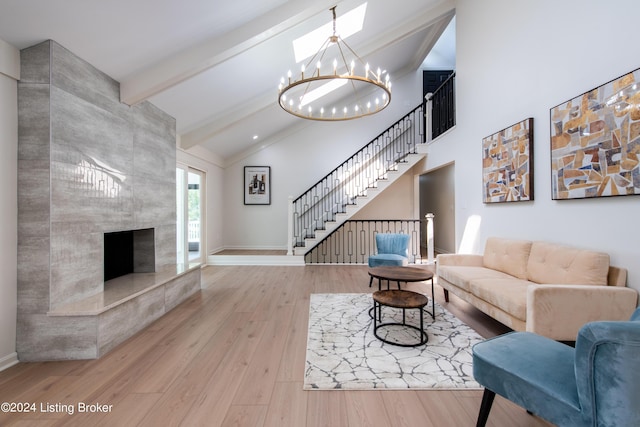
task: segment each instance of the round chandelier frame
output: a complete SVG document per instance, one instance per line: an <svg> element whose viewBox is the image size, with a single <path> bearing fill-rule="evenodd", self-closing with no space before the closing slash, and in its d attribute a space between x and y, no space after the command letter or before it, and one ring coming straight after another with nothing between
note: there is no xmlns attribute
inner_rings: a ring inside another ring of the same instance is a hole
<svg viewBox="0 0 640 427"><path fill-rule="evenodd" d="M335 6L330 9L333 16L333 33L323 44L307 64L302 66L299 78L295 79L289 70L286 80L282 77L279 86L278 102L281 108L287 112L300 118L321 121L341 121L357 119L378 113L389 105L391 98L391 83L388 74L378 68L376 72L371 71L368 63L364 62L343 39L336 34L336 11ZM348 91L348 95L344 95L330 104L328 108L321 106L318 100L334 89L323 89L323 85L330 85L334 87L347 86L343 93ZM333 60L333 67L330 73L323 74L321 64L327 49L334 45L338 48L337 58ZM316 61L316 71L305 77L305 71ZM356 61L360 64L364 71L362 75L356 73ZM353 58L348 66L346 55L347 51ZM338 57L341 61L339 66ZM383 73L385 77L381 79ZM322 94L318 95L319 90Z"/></svg>

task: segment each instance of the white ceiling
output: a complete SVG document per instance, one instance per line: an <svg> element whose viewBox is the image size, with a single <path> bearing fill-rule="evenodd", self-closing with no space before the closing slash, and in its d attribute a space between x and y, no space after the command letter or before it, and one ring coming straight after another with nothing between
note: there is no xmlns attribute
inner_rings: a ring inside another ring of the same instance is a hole
<svg viewBox="0 0 640 427"><path fill-rule="evenodd" d="M51 38L121 83L121 100L131 105L147 99L177 119L177 130L184 148L199 146L206 148L223 161L227 162L302 121L282 111L276 102L278 81L288 69L296 69L291 41L331 20L330 7L336 5L338 17L366 0L99 0L0 0L0 38L20 50ZM349 45L362 57L373 63L383 64L392 77L419 69L454 14L453 0L369 0L363 31L349 38ZM450 61L450 47L442 40L433 61Z"/></svg>

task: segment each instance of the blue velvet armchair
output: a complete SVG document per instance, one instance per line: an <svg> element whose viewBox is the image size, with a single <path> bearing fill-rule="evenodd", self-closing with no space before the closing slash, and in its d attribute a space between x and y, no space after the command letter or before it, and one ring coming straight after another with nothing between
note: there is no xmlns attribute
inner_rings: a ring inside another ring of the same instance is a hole
<svg viewBox="0 0 640 427"><path fill-rule="evenodd" d="M408 255L409 235L397 233L377 233L375 236L377 254L368 256L368 267L393 266L404 266L408 264ZM369 287L371 287L373 280L373 275L370 280Z"/></svg>
<svg viewBox="0 0 640 427"><path fill-rule="evenodd" d="M394 233L377 233L375 237L377 254L369 256L368 261L369 267L388 266L403 266L408 264L408 247L410 238L408 234Z"/></svg>
<svg viewBox="0 0 640 427"><path fill-rule="evenodd" d="M529 412L560 426L640 426L640 308L633 313L630 321L600 321L587 323L579 331L574 348L559 342L529 332L513 332L476 344L473 348L473 376L485 389L478 419L477 426L485 425L496 393L521 406Z"/></svg>

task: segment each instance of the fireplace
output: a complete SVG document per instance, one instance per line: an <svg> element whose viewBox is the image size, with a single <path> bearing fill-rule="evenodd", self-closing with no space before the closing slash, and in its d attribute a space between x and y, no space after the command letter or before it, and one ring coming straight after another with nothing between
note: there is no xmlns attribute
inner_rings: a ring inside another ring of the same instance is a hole
<svg viewBox="0 0 640 427"><path fill-rule="evenodd" d="M18 143L18 257L18 279L16 349L21 361L88 359L99 357L156 320L200 289L200 270L176 263L176 144L175 119L146 101L130 106L120 102L120 87L118 83L54 41L47 41L21 51L21 78L19 82ZM104 283L105 278L127 274Z"/></svg>
<svg viewBox="0 0 640 427"><path fill-rule="evenodd" d="M148 229L128 230L114 232L104 233L104 282L121 276L133 273L155 272L155 240L153 227Z"/></svg>

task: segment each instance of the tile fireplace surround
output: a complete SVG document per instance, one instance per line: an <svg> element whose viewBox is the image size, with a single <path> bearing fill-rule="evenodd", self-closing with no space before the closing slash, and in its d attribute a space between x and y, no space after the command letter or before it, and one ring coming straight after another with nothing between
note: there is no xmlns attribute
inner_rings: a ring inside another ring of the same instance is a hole
<svg viewBox="0 0 640 427"><path fill-rule="evenodd" d="M99 357L161 316L200 288L200 269L196 266L176 265L175 120L147 101L131 107L119 102L119 83L53 41L47 41L21 51L21 79L18 86L19 145L18 152L18 294L17 350L20 361L87 359ZM153 229L155 233L147 254L155 259L155 272L133 274L110 280L105 288L103 273L104 232Z"/></svg>

